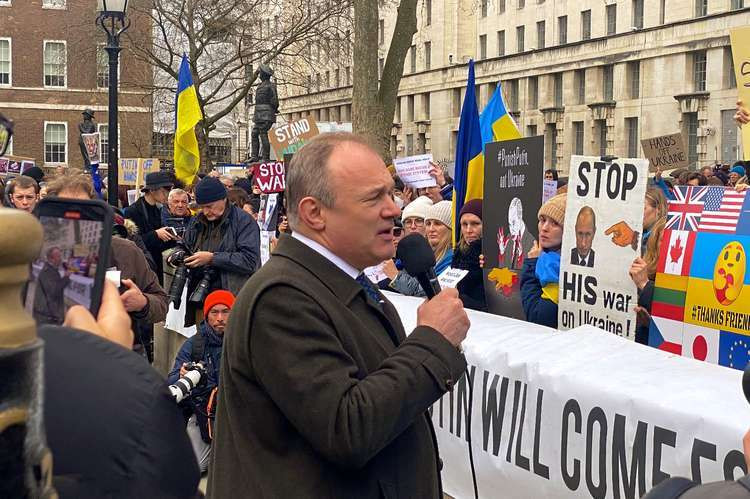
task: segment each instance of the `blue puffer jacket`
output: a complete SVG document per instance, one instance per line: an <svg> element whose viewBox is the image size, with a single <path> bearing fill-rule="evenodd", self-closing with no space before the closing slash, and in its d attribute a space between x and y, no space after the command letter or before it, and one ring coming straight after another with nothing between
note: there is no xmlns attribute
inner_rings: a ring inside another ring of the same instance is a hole
<svg viewBox="0 0 750 499"><path fill-rule="evenodd" d="M201 387L208 391L214 387L218 386L219 379L223 340L223 335L218 335L205 320L200 323L196 335L190 338L183 344L176 357L174 365L168 376L167 380L169 384L175 383L179 378L180 369L183 363L187 363L192 362L192 355L193 345L197 337L200 336L204 339L204 351L201 359L206 367L207 377L207 383Z"/></svg>
<svg viewBox="0 0 750 499"><path fill-rule="evenodd" d="M527 321L557 329L558 323L558 305L554 302L542 297L542 286L536 274L536 270L537 258L527 258L524 262L520 281L521 301Z"/></svg>

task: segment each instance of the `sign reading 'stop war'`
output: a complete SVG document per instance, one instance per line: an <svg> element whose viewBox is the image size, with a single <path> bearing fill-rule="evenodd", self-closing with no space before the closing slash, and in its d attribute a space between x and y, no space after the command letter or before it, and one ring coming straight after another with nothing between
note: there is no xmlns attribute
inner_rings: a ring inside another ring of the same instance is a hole
<svg viewBox="0 0 750 499"><path fill-rule="evenodd" d="M282 124L278 124L273 128L268 131L269 140L277 158L283 158L285 154L292 154L298 150L308 141L320 133L315 120L312 116L307 116L298 120L292 121Z"/></svg>
<svg viewBox="0 0 750 499"><path fill-rule="evenodd" d="M258 186L263 194L277 193L285 190L285 163L278 161L273 162L263 163L256 165L253 178L254 184Z"/></svg>
<svg viewBox="0 0 750 499"><path fill-rule="evenodd" d="M537 238L537 213L541 205L543 194L543 162L544 140L541 136L486 144L485 157L483 216L483 233L482 248L485 259L484 274L485 293L488 309L492 313L520 319L524 318L520 297L520 276L524 261Z"/></svg>
<svg viewBox="0 0 750 499"><path fill-rule="evenodd" d="M644 205L648 171L648 161L641 159L618 159L607 163L596 157L572 156L571 161L570 176L561 253L558 304L558 328L565 330L588 324L629 339L635 339L636 319L634 309L637 304L637 289L629 274L630 263L640 254Z"/></svg>
<svg viewBox="0 0 750 499"><path fill-rule="evenodd" d="M750 272L747 267L747 260L750 249L750 196L722 186L681 186L674 189L675 199L670 201L666 227L663 234L652 305L649 344L663 350L704 361L744 370L750 359Z"/></svg>

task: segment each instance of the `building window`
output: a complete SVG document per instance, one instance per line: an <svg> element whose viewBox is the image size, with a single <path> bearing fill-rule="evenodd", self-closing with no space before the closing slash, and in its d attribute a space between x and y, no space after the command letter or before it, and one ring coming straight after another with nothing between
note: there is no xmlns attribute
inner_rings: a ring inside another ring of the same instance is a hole
<svg viewBox="0 0 750 499"><path fill-rule="evenodd" d="M422 94L422 98L423 120L430 120L431 112L430 92Z"/></svg>
<svg viewBox="0 0 750 499"><path fill-rule="evenodd" d="M625 119L626 130L628 135L628 141L627 158L634 158L638 157L639 144L638 135L638 117L630 117Z"/></svg>
<svg viewBox="0 0 750 499"><path fill-rule="evenodd" d="M348 87L351 83L351 67L349 66L348 65L345 69L345 83Z"/></svg>
<svg viewBox="0 0 750 499"><path fill-rule="evenodd" d="M0 0L0 7L6 6L10 6L11 4L11 0ZM12 141L12 138L11 139Z"/></svg>
<svg viewBox="0 0 750 499"><path fill-rule="evenodd" d="M385 40L385 29L384 20L380 18L379 23L379 44L384 44Z"/></svg>
<svg viewBox="0 0 750 499"><path fill-rule="evenodd" d="M507 89L508 95L508 102L510 109L507 111L513 112L517 112L519 109L519 82L516 78L508 81Z"/></svg>
<svg viewBox="0 0 750 499"><path fill-rule="evenodd" d="M505 32L506 31L502 30L497 32L498 53L496 54L499 56L504 56L505 54Z"/></svg>
<svg viewBox="0 0 750 499"><path fill-rule="evenodd" d="M683 120L686 134L688 138L688 160L691 166L695 165L698 160L698 138L697 134L698 124L698 115L696 111L691 113L684 113Z"/></svg>
<svg viewBox="0 0 750 499"><path fill-rule="evenodd" d="M706 71L707 59L706 50L693 52L692 56L693 60L693 75L694 91L701 92L706 90Z"/></svg>
<svg viewBox="0 0 750 499"><path fill-rule="evenodd" d="M381 80L382 78L383 71L384 65L384 57L383 59L382 57L378 59L378 80Z"/></svg>
<svg viewBox="0 0 750 499"><path fill-rule="evenodd" d="M524 52L524 45L525 27L523 26L519 26L516 28L517 46L517 52L520 53Z"/></svg>
<svg viewBox="0 0 750 499"><path fill-rule="evenodd" d="M557 163L557 129L555 123L547 124L547 135L546 139L547 145L547 155L548 159L547 163L551 169L556 169Z"/></svg>
<svg viewBox="0 0 750 499"><path fill-rule="evenodd" d="M731 0L731 8L732 10L744 8L744 0Z"/></svg>
<svg viewBox="0 0 750 499"><path fill-rule="evenodd" d="M504 0L498 0L498 13L501 14L505 12L506 8L506 1Z"/></svg>
<svg viewBox="0 0 750 499"><path fill-rule="evenodd" d="M639 29L642 29L644 25L644 4L643 0L633 0L632 17L632 26Z"/></svg>
<svg viewBox="0 0 750 499"><path fill-rule="evenodd" d="M574 77L574 84L576 88L577 104L581 105L585 103L585 69L575 70Z"/></svg>
<svg viewBox="0 0 750 499"><path fill-rule="evenodd" d="M638 99L640 96L640 61L628 62L627 67L629 94L630 99Z"/></svg>
<svg viewBox="0 0 750 499"><path fill-rule="evenodd" d="M416 46L412 45L410 49L410 72L415 74L416 70L416 58L417 60Z"/></svg>
<svg viewBox="0 0 750 499"><path fill-rule="evenodd" d="M518 5L518 9L523 9L525 6L525 0L517 0Z"/></svg>
<svg viewBox="0 0 750 499"><path fill-rule="evenodd" d="M12 63L11 50L11 40L8 38L0 39L0 85L12 85L11 72Z"/></svg>
<svg viewBox="0 0 750 499"><path fill-rule="evenodd" d="M483 18L487 17L488 13L488 0L481 0L481 17Z"/></svg>
<svg viewBox="0 0 750 499"><path fill-rule="evenodd" d="M425 69L427 70L431 69L431 42L425 42L424 45L425 65Z"/></svg>
<svg viewBox="0 0 750 499"><path fill-rule="evenodd" d="M394 121L396 123L400 123L402 122L401 103L401 99L397 97L396 100L395 112Z"/></svg>
<svg viewBox="0 0 750 499"><path fill-rule="evenodd" d="M337 67L334 71L334 84L336 88L339 88L340 86L340 69L338 68Z"/></svg>
<svg viewBox="0 0 750 499"><path fill-rule="evenodd" d="M428 26L431 25L432 11L432 0L425 0L425 10L426 12L425 17L426 19L424 24Z"/></svg>
<svg viewBox="0 0 750 499"><path fill-rule="evenodd" d="M47 87L66 87L66 43L62 42L44 41L44 85Z"/></svg>
<svg viewBox="0 0 750 499"><path fill-rule="evenodd" d="M97 88L109 88L109 66L108 55L103 44L98 44L96 54L97 62Z"/></svg>
<svg viewBox="0 0 750 499"><path fill-rule="evenodd" d="M702 17L707 15L708 5L708 0L695 0L695 17Z"/></svg>
<svg viewBox="0 0 750 499"><path fill-rule="evenodd" d="M413 134L407 134L406 137L406 152L407 156L412 156L414 153L414 139Z"/></svg>
<svg viewBox="0 0 750 499"><path fill-rule="evenodd" d="M725 70L724 72L725 76L724 81L724 88L736 88L737 86L736 76L732 54L731 47L724 47L724 66Z"/></svg>
<svg viewBox="0 0 750 499"><path fill-rule="evenodd" d="M589 40L591 37L591 10L586 10L581 12L581 40Z"/></svg>
<svg viewBox="0 0 750 499"><path fill-rule="evenodd" d="M607 156L607 133L606 120L596 120L595 124L598 132L599 148L599 156Z"/></svg>
<svg viewBox="0 0 750 499"><path fill-rule="evenodd" d="M409 95L405 98L407 99L407 121L410 122L414 122L415 114L415 102L414 95Z"/></svg>
<svg viewBox="0 0 750 499"><path fill-rule="evenodd" d="M574 145L573 154L578 155L584 155L584 121L577 121L573 123Z"/></svg>
<svg viewBox="0 0 750 499"><path fill-rule="evenodd" d="M536 109L538 106L538 76L532 76L528 78L528 85L527 89L528 93L528 109Z"/></svg>
<svg viewBox="0 0 750 499"><path fill-rule="evenodd" d="M67 163L67 123L49 122L45 122L44 135L44 159L45 163Z"/></svg>
<svg viewBox="0 0 750 499"><path fill-rule="evenodd" d="M659 22L662 26L665 22L666 2L666 0L660 0Z"/></svg>
<svg viewBox="0 0 750 499"><path fill-rule="evenodd" d="M568 29L567 16L559 16L558 19L558 44L563 45L567 43L567 35Z"/></svg>
<svg viewBox="0 0 750 499"><path fill-rule="evenodd" d="M546 32L545 21L538 21L537 24L537 49L544 49L545 47Z"/></svg>
<svg viewBox="0 0 750 499"><path fill-rule="evenodd" d="M537 125L527 125L526 130L526 137L532 137L537 135Z"/></svg>
<svg viewBox="0 0 750 499"><path fill-rule="evenodd" d="M553 91L555 107L559 108L563 108L563 73L557 73L553 75L554 81L553 85L554 87Z"/></svg>
<svg viewBox="0 0 750 499"><path fill-rule="evenodd" d="M606 5L606 17L607 31L607 35L613 35L616 33L617 5L615 2L615 4Z"/></svg>
<svg viewBox="0 0 750 499"><path fill-rule="evenodd" d="M452 91L452 115L455 117L459 117L461 112L461 88L453 88Z"/></svg>
<svg viewBox="0 0 750 499"><path fill-rule="evenodd" d="M613 65L607 65L603 67L603 80L602 80L604 95L603 94L604 101L614 101L613 88L614 80L613 76L613 72L614 68Z"/></svg>
<svg viewBox="0 0 750 499"><path fill-rule="evenodd" d="M43 0L42 3L42 7L45 8L64 9L66 6L66 0Z"/></svg>
<svg viewBox="0 0 750 499"><path fill-rule="evenodd" d="M479 38L479 59L482 60L487 58L487 39L486 35L480 35Z"/></svg>

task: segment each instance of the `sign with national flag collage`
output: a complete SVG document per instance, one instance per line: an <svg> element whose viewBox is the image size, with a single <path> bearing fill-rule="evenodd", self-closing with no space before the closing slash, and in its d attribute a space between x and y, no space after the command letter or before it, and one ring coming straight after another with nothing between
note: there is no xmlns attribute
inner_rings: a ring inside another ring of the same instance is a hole
<svg viewBox="0 0 750 499"><path fill-rule="evenodd" d="M670 202L667 227L664 231L653 297L649 344L660 349L685 356L738 369L744 369L750 358L750 274L747 270L747 254L750 249L750 197L733 189L716 186L681 186L674 189L676 199Z"/></svg>

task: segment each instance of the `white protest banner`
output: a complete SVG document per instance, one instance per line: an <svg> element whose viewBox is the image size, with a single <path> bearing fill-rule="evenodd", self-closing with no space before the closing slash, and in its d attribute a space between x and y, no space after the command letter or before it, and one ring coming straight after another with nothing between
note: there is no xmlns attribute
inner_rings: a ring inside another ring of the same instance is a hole
<svg viewBox="0 0 750 499"><path fill-rule="evenodd" d="M542 203L546 203L550 199L555 196L558 188L558 181L554 180L549 180L545 179L543 182L543 192Z"/></svg>
<svg viewBox="0 0 750 499"><path fill-rule="evenodd" d="M648 161L641 159L618 159L607 163L596 157L572 156L571 160L570 175L560 262L558 326L561 330L569 330L587 323L634 341L636 325L634 308L637 304L637 289L628 273L631 262L640 255L640 244L648 169Z"/></svg>
<svg viewBox="0 0 750 499"><path fill-rule="evenodd" d="M689 162L681 132L673 134L645 139L641 140L644 155L649 162L651 171L662 170L666 170L682 168L688 168Z"/></svg>
<svg viewBox="0 0 750 499"><path fill-rule="evenodd" d="M438 277L438 281L442 289L449 288L455 288L462 279L467 275L469 271L461 269L456 269L449 267L442 272Z"/></svg>
<svg viewBox="0 0 750 499"><path fill-rule="evenodd" d="M269 260L270 256L270 245L272 237L276 234L272 231L260 230L261 239L260 244L260 249L261 265L263 265Z"/></svg>
<svg viewBox="0 0 750 499"><path fill-rule="evenodd" d="M444 492L457 499L474 498L468 454L466 413L470 413L471 441L480 497L509 499L606 498L636 498L669 476L684 476L698 482L736 479L747 472L742 451L742 437L750 420L750 408L742 393L742 372L696 361L627 341L589 326L564 333L518 320L467 310L472 325L463 346L471 377L464 376L430 409L443 464L442 477ZM395 306L407 331L414 330L420 299L385 293ZM469 407L469 386L474 397Z"/></svg>
<svg viewBox="0 0 750 499"><path fill-rule="evenodd" d="M376 284L383 280L388 278L384 271L384 263L380 263L380 264L366 268L363 271L370 281Z"/></svg>
<svg viewBox="0 0 750 499"><path fill-rule="evenodd" d="M195 335L197 331L196 325L187 327L184 325L188 299L187 286L184 286L182 291L180 307L176 309L174 303L170 300L168 305L168 309L165 322L165 328L174 331L187 338L189 338Z"/></svg>
<svg viewBox="0 0 750 499"><path fill-rule="evenodd" d="M128 191L127 189L127 194L128 204L130 205L134 204L137 200L139 196L139 190L135 189L129 189Z"/></svg>
<svg viewBox="0 0 750 499"><path fill-rule="evenodd" d="M437 185L435 178L429 175L430 165L432 158L432 154L413 156L402 158L394 158L394 166L399 177L405 185L414 188L423 188Z"/></svg>

